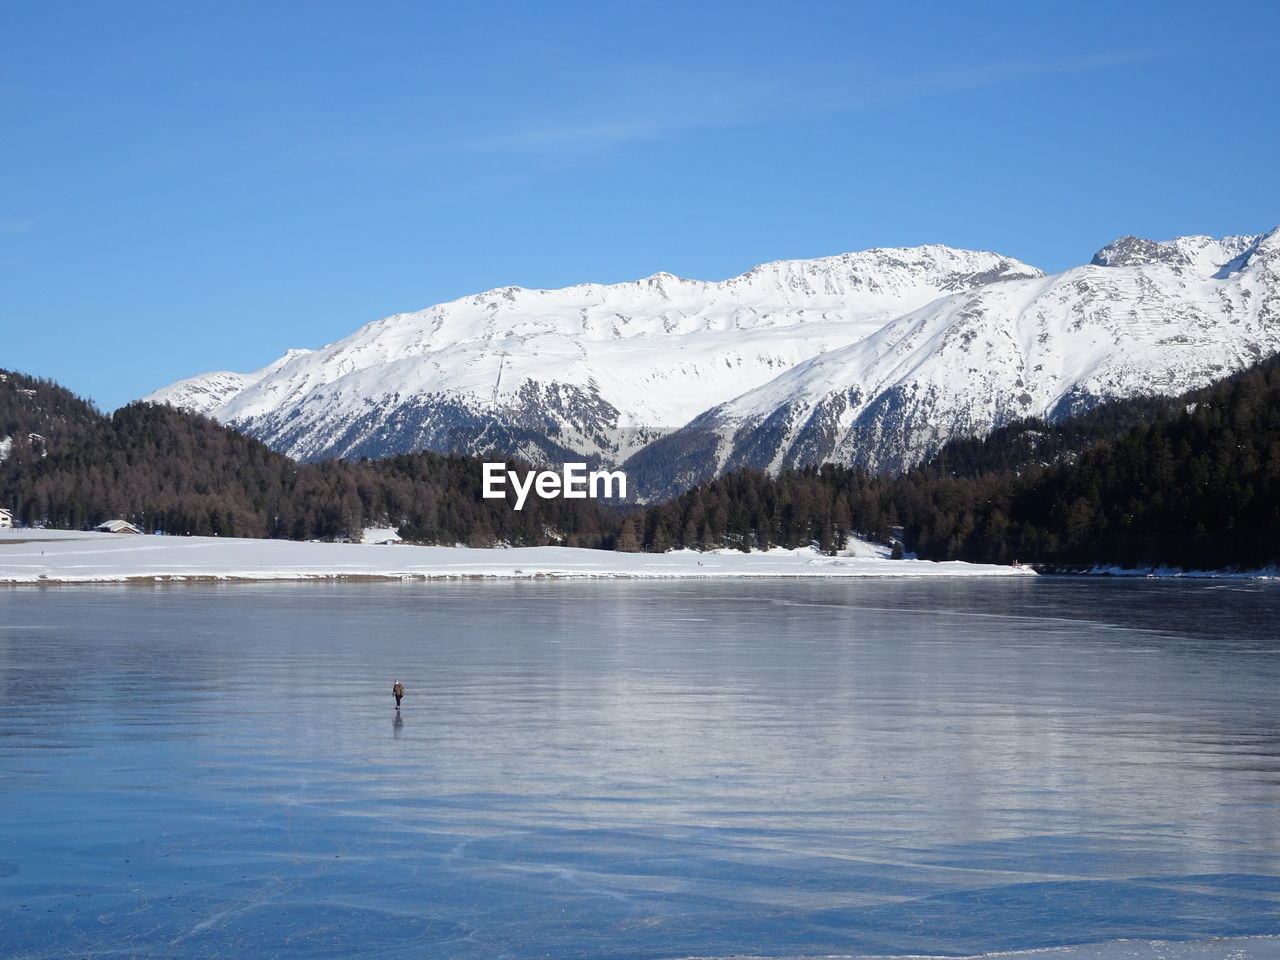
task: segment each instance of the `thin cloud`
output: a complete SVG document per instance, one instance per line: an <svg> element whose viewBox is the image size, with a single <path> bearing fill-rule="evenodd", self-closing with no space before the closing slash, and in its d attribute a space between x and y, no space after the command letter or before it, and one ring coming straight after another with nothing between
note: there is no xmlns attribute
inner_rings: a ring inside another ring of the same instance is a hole
<svg viewBox="0 0 1280 960"><path fill-rule="evenodd" d="M775 87L725 94L726 83L720 87L721 94L700 106L684 102L669 112L552 123L522 128L453 144L448 151L513 152L568 154L591 153L631 143L658 140L698 130L755 125L807 117L837 115L962 91L1000 85L1028 77L1083 72L1116 67L1151 59L1153 54L1128 52L1098 54L1067 60L1044 62L1016 61L951 70L886 77L864 82L813 77L805 84L787 83Z"/></svg>
<svg viewBox="0 0 1280 960"><path fill-rule="evenodd" d="M34 223L29 220L0 219L0 235L5 236L16 236L30 233L34 227Z"/></svg>

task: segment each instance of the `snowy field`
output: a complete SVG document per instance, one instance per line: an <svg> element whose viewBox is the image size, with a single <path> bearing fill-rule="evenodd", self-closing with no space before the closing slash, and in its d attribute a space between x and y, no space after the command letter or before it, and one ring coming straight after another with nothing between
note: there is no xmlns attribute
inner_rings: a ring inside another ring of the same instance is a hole
<svg viewBox="0 0 1280 960"><path fill-rule="evenodd" d="M578 577L627 578L840 577L1035 576L1030 568L886 559L883 548L855 542L844 556L826 556L809 549L745 553L729 550L702 553L683 551L664 554L631 554L561 547L490 549L412 546L401 544L344 544L231 538L169 537L68 531L11 529L0 531L0 583L58 583L207 579L263 581L350 578L404 579Z"/></svg>

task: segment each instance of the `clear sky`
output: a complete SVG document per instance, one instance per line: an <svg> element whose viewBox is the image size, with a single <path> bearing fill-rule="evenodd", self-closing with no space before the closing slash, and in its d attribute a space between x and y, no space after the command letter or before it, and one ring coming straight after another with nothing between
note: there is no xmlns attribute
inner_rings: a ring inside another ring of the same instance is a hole
<svg viewBox="0 0 1280 960"><path fill-rule="evenodd" d="M109 409L180 377L215 369L256 370L293 346L319 347L374 319L505 284L542 287L633 279L661 270L700 279L719 280L769 260L932 242L998 251L1054 272L1083 262L1115 236L1258 233L1280 223L1280 3L1085 3L639 2L246 2L49 2L8 4L0 31L0 366L52 378Z"/></svg>

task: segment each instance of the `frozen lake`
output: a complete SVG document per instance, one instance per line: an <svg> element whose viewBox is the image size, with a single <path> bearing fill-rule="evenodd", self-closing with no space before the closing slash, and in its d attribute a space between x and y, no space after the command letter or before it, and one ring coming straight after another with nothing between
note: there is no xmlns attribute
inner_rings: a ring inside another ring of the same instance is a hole
<svg viewBox="0 0 1280 960"><path fill-rule="evenodd" d="M892 581L374 583L11 588L0 590L0 957L670 958L696 956L957 955L1134 939L1192 941L1177 948L1122 944L1121 956L1280 956L1275 940L1209 940L1280 934L1280 583L1015 579ZM398 718L389 691L394 678L409 688Z"/></svg>

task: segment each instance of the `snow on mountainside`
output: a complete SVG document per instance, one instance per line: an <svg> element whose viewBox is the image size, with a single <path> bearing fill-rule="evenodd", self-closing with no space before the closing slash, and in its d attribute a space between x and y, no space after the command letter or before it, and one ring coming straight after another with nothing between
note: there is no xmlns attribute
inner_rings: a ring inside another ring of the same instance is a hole
<svg viewBox="0 0 1280 960"><path fill-rule="evenodd" d="M1177 393L1197 387L1280 351L1280 230L1257 237L1190 237L1160 243L1128 237L1106 246L1089 264L1054 276L1013 280L947 296L893 321L865 340L812 358L759 387L704 413L683 429L652 444L625 464L635 484L650 493L667 493L734 467L776 468L833 461L860 464L875 470L898 470L924 459L952 437L983 434L1013 419L1033 415L1056 419L1108 398Z"/></svg>
<svg viewBox="0 0 1280 960"><path fill-rule="evenodd" d="M294 457L379 456L419 449L499 452L539 460L587 459L616 462L707 409L760 385L817 354L859 341L895 317L944 296L1006 281L1039 277L1041 271L996 254L929 246L905 249L878 249L822 259L768 263L719 284L688 280L665 274L614 285L584 284L554 291L507 287L370 323L348 337L313 352L283 359L238 384L233 374L211 374L174 384L146 398L204 411Z"/></svg>
<svg viewBox="0 0 1280 960"><path fill-rule="evenodd" d="M297 357L306 355L312 351L302 349L291 349L282 357L265 368L249 374L242 374L230 371L216 371L181 380L160 389L142 398L142 402L167 404L201 414L208 415L250 386L279 369Z"/></svg>

